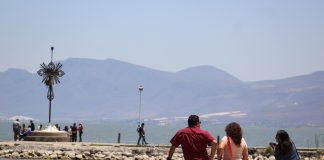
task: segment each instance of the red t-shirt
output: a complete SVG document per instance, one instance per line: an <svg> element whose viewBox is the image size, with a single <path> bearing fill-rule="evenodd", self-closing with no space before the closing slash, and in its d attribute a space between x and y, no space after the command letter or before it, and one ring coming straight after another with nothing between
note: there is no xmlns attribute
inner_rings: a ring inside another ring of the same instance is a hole
<svg viewBox="0 0 324 160"><path fill-rule="evenodd" d="M189 127L181 129L175 135L170 141L173 146L177 147L181 145L183 152L183 153L185 160L208 160L208 158L207 145L211 143L215 138L212 137L209 132L199 129L201 128L195 127Z"/></svg>

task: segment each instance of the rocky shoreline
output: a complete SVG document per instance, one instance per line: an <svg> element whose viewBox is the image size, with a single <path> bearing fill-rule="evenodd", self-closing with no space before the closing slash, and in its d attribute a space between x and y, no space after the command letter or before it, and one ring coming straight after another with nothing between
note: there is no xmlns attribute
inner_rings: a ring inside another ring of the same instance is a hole
<svg viewBox="0 0 324 160"><path fill-rule="evenodd" d="M19 142L9 141L7 142L0 142L0 157L4 158L13 159L93 159L128 160L163 160L167 157L170 146L164 145L150 145L140 146L128 144L97 143L85 142L78 143L62 142L33 142L21 141ZM249 159L256 160L273 160L275 159L271 154L267 152L265 148L250 148L249 151ZM324 156L323 149L317 150L301 150L300 152L302 159L309 160L324 160ZM177 160L179 159L183 159L181 148L177 148L175 153L173 159Z"/></svg>

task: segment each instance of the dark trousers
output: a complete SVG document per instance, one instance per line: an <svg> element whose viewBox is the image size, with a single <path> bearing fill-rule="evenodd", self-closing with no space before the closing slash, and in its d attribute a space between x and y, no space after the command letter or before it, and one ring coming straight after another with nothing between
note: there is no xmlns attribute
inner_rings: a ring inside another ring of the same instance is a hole
<svg viewBox="0 0 324 160"><path fill-rule="evenodd" d="M27 134L25 133L21 135L20 135L19 139L20 141L24 139L25 136L26 138Z"/></svg>
<svg viewBox="0 0 324 160"><path fill-rule="evenodd" d="M138 144L137 142L138 146L140 143L141 138L142 140L142 144L148 144L145 139L145 135L139 135Z"/></svg>
<svg viewBox="0 0 324 160"><path fill-rule="evenodd" d="M19 131L14 131L14 140L17 141L20 137Z"/></svg>
<svg viewBox="0 0 324 160"><path fill-rule="evenodd" d="M83 132L79 132L79 142L82 142L82 138Z"/></svg>
<svg viewBox="0 0 324 160"><path fill-rule="evenodd" d="M76 142L77 140L77 133L72 133L72 142Z"/></svg>

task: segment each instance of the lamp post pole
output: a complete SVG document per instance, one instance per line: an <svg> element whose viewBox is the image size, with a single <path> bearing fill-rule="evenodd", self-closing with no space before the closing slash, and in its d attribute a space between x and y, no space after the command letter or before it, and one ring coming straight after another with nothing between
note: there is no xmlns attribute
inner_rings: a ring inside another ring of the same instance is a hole
<svg viewBox="0 0 324 160"><path fill-rule="evenodd" d="M141 101L142 97L143 87L141 84L139 87L140 98L139 105L139 126L141 123L141 108L142 102Z"/></svg>

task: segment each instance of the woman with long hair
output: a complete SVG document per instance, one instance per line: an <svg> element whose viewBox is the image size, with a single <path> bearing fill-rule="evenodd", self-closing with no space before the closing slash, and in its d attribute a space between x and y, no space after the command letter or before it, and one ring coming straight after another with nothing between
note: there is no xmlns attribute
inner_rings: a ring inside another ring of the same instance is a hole
<svg viewBox="0 0 324 160"><path fill-rule="evenodd" d="M247 160L248 158L248 148L247 144L244 139L242 135L242 130L239 124L235 122L232 122L227 125L225 129L226 134L227 135L223 137L219 145L217 154L218 160L223 160L221 159L228 160Z"/></svg>
<svg viewBox="0 0 324 160"><path fill-rule="evenodd" d="M298 160L298 154L296 149L288 134L285 130L278 130L276 136L276 140L278 143L279 144L275 144L273 143L272 147L274 147L275 152L275 156L276 160Z"/></svg>

